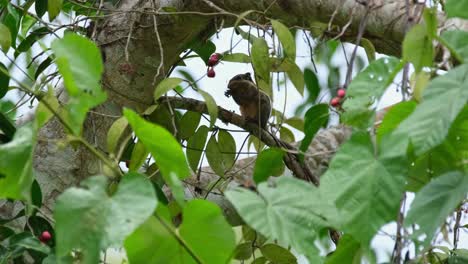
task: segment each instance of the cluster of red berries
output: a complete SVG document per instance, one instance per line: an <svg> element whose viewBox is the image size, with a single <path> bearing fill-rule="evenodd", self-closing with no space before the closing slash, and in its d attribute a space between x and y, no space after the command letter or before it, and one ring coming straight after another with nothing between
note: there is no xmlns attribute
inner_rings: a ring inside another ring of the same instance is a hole
<svg viewBox="0 0 468 264"><path fill-rule="evenodd" d="M344 97L345 97L346 93L346 90L342 88L339 88L337 92L337 96L331 99L330 104L331 106L336 107L340 107Z"/></svg>
<svg viewBox="0 0 468 264"><path fill-rule="evenodd" d="M214 66L216 66L219 62L220 58L220 54L216 53L215 53L210 56L210 57L207 64L208 65L207 72L207 76L210 78L214 78L215 76Z"/></svg>
<svg viewBox="0 0 468 264"><path fill-rule="evenodd" d="M50 241L52 237L51 233L48 231L43 231L39 237L39 239L42 243L46 243Z"/></svg>

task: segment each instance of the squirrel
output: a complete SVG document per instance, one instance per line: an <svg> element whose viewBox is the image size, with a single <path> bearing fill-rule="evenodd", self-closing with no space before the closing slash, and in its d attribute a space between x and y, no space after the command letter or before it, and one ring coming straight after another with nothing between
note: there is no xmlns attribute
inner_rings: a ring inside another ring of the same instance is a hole
<svg viewBox="0 0 468 264"><path fill-rule="evenodd" d="M249 72L248 73L235 75L228 83L228 89L225 93L226 98L231 96L240 107L241 116L242 116L248 121L254 122L260 125L261 128L265 129L272 110L270 97L265 93L257 88L256 84L253 81Z"/></svg>

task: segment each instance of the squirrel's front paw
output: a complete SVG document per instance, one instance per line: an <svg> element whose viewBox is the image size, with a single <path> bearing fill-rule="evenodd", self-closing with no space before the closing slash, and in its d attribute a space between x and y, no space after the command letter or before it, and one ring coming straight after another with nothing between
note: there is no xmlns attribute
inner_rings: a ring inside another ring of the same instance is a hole
<svg viewBox="0 0 468 264"><path fill-rule="evenodd" d="M229 90L225 92L224 95L229 98L231 96L231 92Z"/></svg>

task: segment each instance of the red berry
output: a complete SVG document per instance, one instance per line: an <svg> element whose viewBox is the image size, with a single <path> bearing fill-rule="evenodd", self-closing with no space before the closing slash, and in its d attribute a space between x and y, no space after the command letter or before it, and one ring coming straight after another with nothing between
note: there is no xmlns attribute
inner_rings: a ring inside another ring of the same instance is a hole
<svg viewBox="0 0 468 264"><path fill-rule="evenodd" d="M340 98L336 97L335 96L332 100L331 98L330 104L331 106L336 107L340 105Z"/></svg>
<svg viewBox="0 0 468 264"><path fill-rule="evenodd" d="M209 59L207 64L212 67L218 64L219 63L219 59L220 57L218 53L215 53L211 55Z"/></svg>
<svg viewBox="0 0 468 264"><path fill-rule="evenodd" d="M346 90L344 89L338 89L337 94L338 97L340 98L344 98L346 94Z"/></svg>
<svg viewBox="0 0 468 264"><path fill-rule="evenodd" d="M207 72L207 76L210 78L214 78L215 76L215 72L213 68L214 67L209 67Z"/></svg>
<svg viewBox="0 0 468 264"><path fill-rule="evenodd" d="M41 242L46 243L52 238L52 236L49 231L43 231L40 236L39 239Z"/></svg>

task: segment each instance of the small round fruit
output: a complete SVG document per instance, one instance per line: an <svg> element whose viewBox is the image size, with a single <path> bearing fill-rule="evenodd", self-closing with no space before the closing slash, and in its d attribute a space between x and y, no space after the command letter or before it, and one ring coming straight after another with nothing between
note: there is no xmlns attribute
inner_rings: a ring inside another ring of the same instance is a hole
<svg viewBox="0 0 468 264"><path fill-rule="evenodd" d="M208 63L208 66L212 67L218 64L219 63L219 59L220 57L218 53L215 53L211 55L209 59L207 65Z"/></svg>
<svg viewBox="0 0 468 264"><path fill-rule="evenodd" d="M211 67L209 67L207 72L207 76L210 78L214 78L215 76L215 72L213 68Z"/></svg>
<svg viewBox="0 0 468 264"><path fill-rule="evenodd" d="M331 106L336 107L340 105L340 98L336 97L335 96L332 100L331 98L330 104Z"/></svg>
<svg viewBox="0 0 468 264"><path fill-rule="evenodd" d="M52 236L49 231L43 231L40 236L39 239L41 242L46 243L52 238Z"/></svg>
<svg viewBox="0 0 468 264"><path fill-rule="evenodd" d="M346 94L346 90L344 89L338 89L337 94L338 97L340 98L344 98Z"/></svg>

